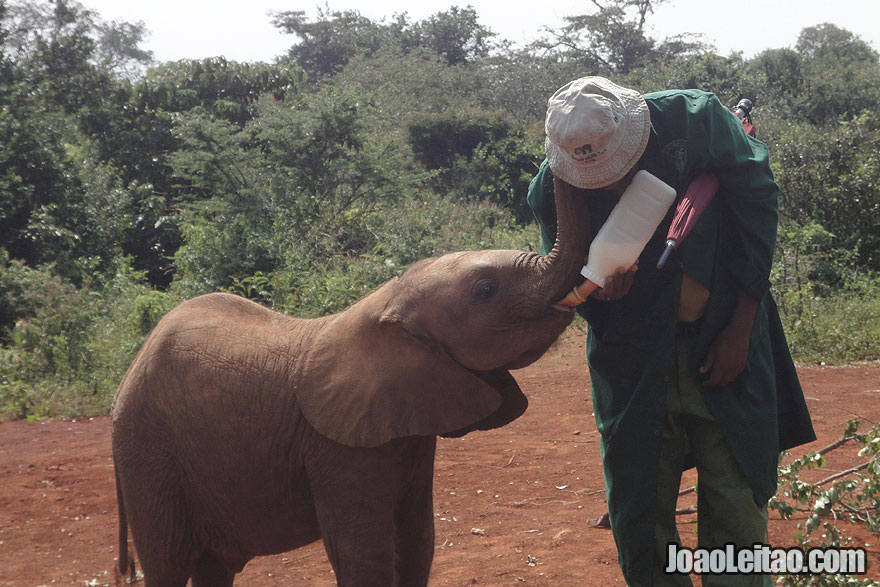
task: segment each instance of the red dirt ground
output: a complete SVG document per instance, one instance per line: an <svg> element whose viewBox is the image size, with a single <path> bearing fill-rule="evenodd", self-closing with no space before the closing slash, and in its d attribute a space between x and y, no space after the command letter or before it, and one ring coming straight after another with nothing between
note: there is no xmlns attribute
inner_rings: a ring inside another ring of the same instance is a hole
<svg viewBox="0 0 880 587"><path fill-rule="evenodd" d="M540 362L514 373L531 402L525 415L504 429L439 441L435 470L436 551L430 585L529 585L557 587L623 585L611 532L588 524L605 511L597 432L592 418L582 334L571 330ZM22 587L57 585L113 585L116 554L117 518L107 416L78 420L31 423L19 421L0 424L0 585ZM847 421L857 416L874 423L880 421L880 363L842 368L810 367L799 369L819 439L796 454L823 447L839 437ZM331 586L336 583L320 542L295 551L251 561L236 582L248 586L297 585ZM817 473L821 479L858 462L855 446L847 446L831 453L827 468ZM770 544L791 547L797 521L781 521L773 511L770 526ZM870 576L880 577L880 538L857 530L848 532L869 542ZM694 546L696 515L679 516L679 528L686 545ZM681 498L681 508L694 502L692 495ZM693 484L693 473L686 474L682 487Z"/></svg>

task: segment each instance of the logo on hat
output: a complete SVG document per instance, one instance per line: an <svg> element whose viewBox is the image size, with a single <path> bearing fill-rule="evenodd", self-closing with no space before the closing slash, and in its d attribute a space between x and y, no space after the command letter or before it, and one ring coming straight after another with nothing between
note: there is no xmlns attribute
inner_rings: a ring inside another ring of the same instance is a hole
<svg viewBox="0 0 880 587"><path fill-rule="evenodd" d="M595 162L599 155L605 152L605 149L594 151L591 144L587 144L574 149L571 154L571 158L576 161L589 164Z"/></svg>

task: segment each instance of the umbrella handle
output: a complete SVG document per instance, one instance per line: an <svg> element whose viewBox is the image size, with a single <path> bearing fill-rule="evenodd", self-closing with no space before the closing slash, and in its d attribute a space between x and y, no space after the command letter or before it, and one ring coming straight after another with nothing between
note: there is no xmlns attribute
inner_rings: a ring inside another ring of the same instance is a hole
<svg viewBox="0 0 880 587"><path fill-rule="evenodd" d="M668 239L666 242L666 247L664 251L658 261L657 266L658 269L662 269L672 252L677 246L676 240L672 239Z"/></svg>

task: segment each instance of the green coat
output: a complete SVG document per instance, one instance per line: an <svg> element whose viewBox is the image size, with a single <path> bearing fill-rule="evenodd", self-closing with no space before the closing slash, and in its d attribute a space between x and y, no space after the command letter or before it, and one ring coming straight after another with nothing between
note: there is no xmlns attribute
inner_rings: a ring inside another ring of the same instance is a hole
<svg viewBox="0 0 880 587"><path fill-rule="evenodd" d="M705 378L696 372L713 340L728 321L736 303L738 287L761 301L751 336L747 368L725 388L705 388L705 398L752 487L756 503L764 504L776 493L778 452L815 439L806 404L769 289L769 275L776 241L778 188L769 167L767 147L744 132L740 120L709 93L689 89L645 94L653 127L646 151L637 164L670 185L681 195L694 177L705 168L711 168L721 181L719 191L691 232L662 269L656 268L676 206L672 207L641 255L630 293L613 303L590 298L577 309L589 323L587 351L595 416L599 432L611 522L625 574L650 585L659 452L663 430L667 377L672 364L682 270L702 282L712 293L701 323L690 362L698 381ZM555 211L552 176L545 160L532 183L527 197L541 229L543 253L549 252L555 237ZM616 202L615 195L603 189L587 191L594 237Z"/></svg>

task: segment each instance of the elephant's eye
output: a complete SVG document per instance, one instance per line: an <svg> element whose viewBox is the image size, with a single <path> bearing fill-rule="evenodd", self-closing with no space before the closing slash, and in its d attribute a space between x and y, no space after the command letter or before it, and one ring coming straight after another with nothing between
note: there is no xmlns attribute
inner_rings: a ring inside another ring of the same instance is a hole
<svg viewBox="0 0 880 587"><path fill-rule="evenodd" d="M487 302L493 298L497 293L500 285L494 281L479 280L475 285L474 292L475 299L480 302Z"/></svg>

